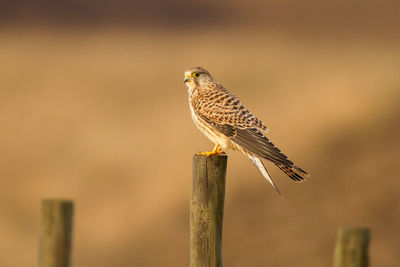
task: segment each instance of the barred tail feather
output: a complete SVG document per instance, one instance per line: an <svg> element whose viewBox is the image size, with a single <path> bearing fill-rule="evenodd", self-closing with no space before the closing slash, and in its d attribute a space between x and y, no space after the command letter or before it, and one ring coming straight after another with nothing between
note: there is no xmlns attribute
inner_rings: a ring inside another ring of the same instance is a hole
<svg viewBox="0 0 400 267"><path fill-rule="evenodd" d="M308 177L309 175L309 174L300 168L295 166L287 166L279 164L276 164L276 166L280 169L293 180L296 181L303 181L305 177Z"/></svg>
<svg viewBox="0 0 400 267"><path fill-rule="evenodd" d="M262 174L265 178L274 188L281 196L281 194L279 190L273 181L263 163L258 157L253 155L249 154L246 153L249 158L254 164L257 168Z"/></svg>

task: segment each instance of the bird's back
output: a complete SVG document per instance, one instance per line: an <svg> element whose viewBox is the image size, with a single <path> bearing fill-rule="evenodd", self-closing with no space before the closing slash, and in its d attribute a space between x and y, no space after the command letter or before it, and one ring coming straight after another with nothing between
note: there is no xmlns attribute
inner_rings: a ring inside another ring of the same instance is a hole
<svg viewBox="0 0 400 267"><path fill-rule="evenodd" d="M205 86L195 88L189 96L191 105L195 112L213 123L233 125L240 127L257 127L267 132L267 127L246 108L243 105L239 99L218 83L210 83Z"/></svg>

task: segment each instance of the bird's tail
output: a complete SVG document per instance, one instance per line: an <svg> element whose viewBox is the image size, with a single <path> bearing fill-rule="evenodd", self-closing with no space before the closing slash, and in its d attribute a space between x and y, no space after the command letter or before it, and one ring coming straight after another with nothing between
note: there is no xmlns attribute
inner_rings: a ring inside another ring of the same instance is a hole
<svg viewBox="0 0 400 267"><path fill-rule="evenodd" d="M246 155L249 157L249 158L266 179L274 188L281 196L281 194L279 190L273 181L263 163L259 157L249 154Z"/></svg>
<svg viewBox="0 0 400 267"><path fill-rule="evenodd" d="M309 177L309 174L305 171L298 167L294 166L287 166L280 164L276 164L276 166L280 169L293 180L296 181L304 181L305 177Z"/></svg>

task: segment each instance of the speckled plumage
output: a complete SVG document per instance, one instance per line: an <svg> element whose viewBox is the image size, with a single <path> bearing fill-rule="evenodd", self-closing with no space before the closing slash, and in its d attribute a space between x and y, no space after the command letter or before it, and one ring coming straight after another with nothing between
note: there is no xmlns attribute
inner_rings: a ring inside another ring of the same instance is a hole
<svg viewBox="0 0 400 267"><path fill-rule="evenodd" d="M268 139L264 134L268 130L265 124L251 113L240 101L236 96L231 93L220 84L216 82L209 72L200 67L196 67L190 69L185 72L185 83L188 87L189 103L193 119L196 125L211 141L225 149L229 149L238 150L245 154L256 166L264 176L274 187L279 192L276 186L270 177L260 158L270 160L292 179L296 181L301 181L308 175L305 171L299 168L272 143Z"/></svg>

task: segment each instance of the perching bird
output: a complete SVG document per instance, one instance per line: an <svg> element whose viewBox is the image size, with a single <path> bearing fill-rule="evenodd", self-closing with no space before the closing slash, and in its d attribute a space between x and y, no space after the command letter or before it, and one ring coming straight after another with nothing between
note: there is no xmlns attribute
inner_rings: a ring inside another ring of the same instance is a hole
<svg viewBox="0 0 400 267"><path fill-rule="evenodd" d="M184 82L188 89L190 110L194 122L201 132L207 136L215 145L213 151L198 154L209 156L222 153L221 149L228 149L239 150L251 160L262 174L268 180L279 194L279 191L264 166L261 159L265 159L272 162L292 179L295 181L302 181L304 177L309 176L307 172L298 167L272 143L269 140L264 134L268 130L264 123L253 115L248 109L243 106L239 99L220 84L216 82L209 72L203 68L199 67L189 68L185 73L185 77Z"/></svg>

